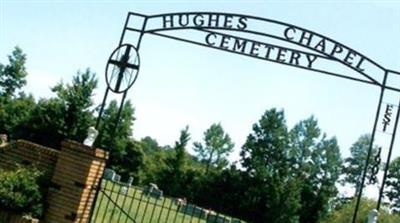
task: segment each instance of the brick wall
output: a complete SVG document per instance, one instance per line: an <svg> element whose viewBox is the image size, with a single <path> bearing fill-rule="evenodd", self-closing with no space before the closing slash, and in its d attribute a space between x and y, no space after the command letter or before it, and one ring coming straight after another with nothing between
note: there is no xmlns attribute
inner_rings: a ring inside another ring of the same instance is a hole
<svg viewBox="0 0 400 223"><path fill-rule="evenodd" d="M35 165L39 170L44 171L47 175L52 176L55 168L59 153L59 151L48 147L43 146L24 140L18 140L0 148L0 168L5 169L10 169L15 168L16 164L29 165Z"/></svg>
<svg viewBox="0 0 400 223"><path fill-rule="evenodd" d="M56 150L23 140L18 140L0 148L0 169L11 169L15 167L17 163L24 165L34 165L40 170L45 171L51 180L47 200L49 206L45 214L45 218L43 222L50 223L84 223L89 222L89 215L93 202L97 187L101 180L108 155L104 150L92 148L71 140L66 140L62 142L61 151Z"/></svg>

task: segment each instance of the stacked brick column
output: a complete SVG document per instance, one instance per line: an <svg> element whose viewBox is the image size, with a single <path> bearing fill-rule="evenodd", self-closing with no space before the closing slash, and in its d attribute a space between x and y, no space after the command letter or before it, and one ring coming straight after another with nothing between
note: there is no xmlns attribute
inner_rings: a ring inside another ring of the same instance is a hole
<svg viewBox="0 0 400 223"><path fill-rule="evenodd" d="M93 199L96 192L96 188L100 182L105 166L106 161L108 157L108 153L100 149L95 149L74 141L67 140L62 143L61 151L59 155L49 191L48 200L49 206L45 218L45 222L50 223L84 223L89 222L89 214L93 203Z"/></svg>

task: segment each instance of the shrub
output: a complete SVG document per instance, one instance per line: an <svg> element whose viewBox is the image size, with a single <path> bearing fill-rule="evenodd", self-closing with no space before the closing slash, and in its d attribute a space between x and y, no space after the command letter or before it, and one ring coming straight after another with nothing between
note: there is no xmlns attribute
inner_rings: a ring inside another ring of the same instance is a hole
<svg viewBox="0 0 400 223"><path fill-rule="evenodd" d="M43 211L42 196L43 198L39 185L39 180L44 174L34 168L30 168L30 169L18 167L16 170L10 171L4 171L0 170L0 208L7 211L29 215L36 217L40 217Z"/></svg>
<svg viewBox="0 0 400 223"><path fill-rule="evenodd" d="M355 198L354 200L342 206L336 210L331 213L326 219L321 222L323 223L336 223L351 222L355 205ZM358 214L357 223L362 223L366 222L367 216L369 212L376 207L376 201L364 198L362 199ZM378 219L380 223L396 223L400 222L400 215L392 214L388 212L387 208L382 207L380 211L379 217Z"/></svg>

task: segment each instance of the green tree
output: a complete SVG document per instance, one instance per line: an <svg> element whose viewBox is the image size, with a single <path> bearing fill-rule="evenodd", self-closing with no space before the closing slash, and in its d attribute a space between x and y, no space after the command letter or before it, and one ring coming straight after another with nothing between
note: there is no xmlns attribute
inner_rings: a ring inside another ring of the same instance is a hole
<svg viewBox="0 0 400 223"><path fill-rule="evenodd" d="M276 174L283 176L288 175L289 167L289 161L286 150L288 147L288 132L283 111L277 111L276 109L272 109L266 111L259 121L259 122L253 125L253 132L247 138L247 140L242 148L241 155L243 167L254 177L264 178Z"/></svg>
<svg viewBox="0 0 400 223"><path fill-rule="evenodd" d="M174 151L170 148L160 146L156 140L148 136L146 136L140 140L141 145L144 153L144 161L143 172L144 174L141 183L146 184L151 183L155 183L153 182L159 183L161 174L166 168L166 161L167 157L172 157Z"/></svg>
<svg viewBox="0 0 400 223"><path fill-rule="evenodd" d="M321 221L321 223L338 223L351 222L352 220L356 200L354 199L350 202L343 205L339 208L337 210L333 210L326 218ZM365 223L367 219L368 214L371 210L376 208L376 201L363 198L360 203L361 204L359 209L358 216L356 223ZM382 208L379 213L378 219L380 223L396 223L400 222L400 215L390 214L386 209Z"/></svg>
<svg viewBox="0 0 400 223"><path fill-rule="evenodd" d="M0 96L6 97L10 97L14 96L17 90L23 87L26 83L26 79L27 73L25 65L26 61L26 56L23 52L21 48L16 47L8 57L9 63L10 64L6 65L0 64Z"/></svg>
<svg viewBox="0 0 400 223"><path fill-rule="evenodd" d="M400 213L400 157L398 157L392 161L389 166L386 184L386 189L385 194L390 201L391 203L391 207L396 213Z"/></svg>
<svg viewBox="0 0 400 223"><path fill-rule="evenodd" d="M158 182L168 195L169 194L175 196L182 196L184 189L185 185L183 184L185 175L187 170L187 165L188 155L186 151L186 147L190 139L190 135L188 131L188 127L181 130L179 140L175 142L173 149L174 152L172 156L166 158L166 167L160 174L160 181Z"/></svg>
<svg viewBox="0 0 400 223"><path fill-rule="evenodd" d="M206 163L206 172L208 172L211 165L212 166L216 167L220 169L228 165L227 157L232 150L234 146L234 144L231 139L229 135L225 133L220 123L216 124L214 122L204 133L204 145L199 142L194 142L194 150L197 154L200 161Z"/></svg>
<svg viewBox="0 0 400 223"><path fill-rule="evenodd" d="M117 119L119 106L116 100L112 100L104 110L100 127L99 131L100 135L96 142L96 146L110 151L109 165L114 166L121 162L125 157L127 145L132 137L132 128L134 119L134 108L129 100L125 103L122 109L120 119L117 127Z"/></svg>
<svg viewBox="0 0 400 223"><path fill-rule="evenodd" d="M343 172L345 175L344 182L354 186L356 188L354 196L356 196L361 186L361 180L367 157L369 147L371 140L371 136L367 134L359 137L359 139L350 147L351 156L345 159L344 162ZM372 164L373 160L376 155L378 151L378 146L373 146L370 157L370 164ZM371 177L371 173L369 170L367 177ZM369 184L368 179L365 184Z"/></svg>
<svg viewBox="0 0 400 223"><path fill-rule="evenodd" d="M176 155L168 160L168 165L169 165L172 172L175 173L177 178L179 178L182 173L186 170L187 160L188 159L186 151L186 147L190 139L190 136L188 126L186 126L182 131L181 129L179 140L175 142L174 150Z"/></svg>
<svg viewBox="0 0 400 223"><path fill-rule="evenodd" d="M0 209L18 213L26 214L30 215L34 217L40 217L43 212L43 206L44 202L43 197L44 193L40 186L40 181L44 174L33 167L25 168L19 167L15 170L9 171L0 170Z"/></svg>
<svg viewBox="0 0 400 223"><path fill-rule="evenodd" d="M248 219L255 222L298 222L298 211L300 207L298 181L290 173L290 161L287 150L289 145L288 132L284 116L284 112L272 109L266 111L259 121L259 122L253 125L253 131L247 138L247 140L242 148L241 155L241 164L250 178L247 192L242 202L247 209L252 211L252 215Z"/></svg>
<svg viewBox="0 0 400 223"><path fill-rule="evenodd" d="M308 119L301 121L292 128L289 134L290 145L289 150L291 161L292 170L301 180L301 209L299 210L300 222L319 222L321 218L327 214L332 200L337 194L337 189L335 184L341 173L342 161L340 155L340 151L335 138L327 139L325 134L321 135L321 131L318 125L317 121L313 116Z"/></svg>
<svg viewBox="0 0 400 223"><path fill-rule="evenodd" d="M89 68L84 72L77 71L79 72L73 77L72 84L65 84L61 82L52 88L52 91L56 93L57 97L60 101L64 115L63 135L67 138L83 141L86 136L88 127L94 124L93 116L93 112L90 108L94 105L92 100L93 92L97 86L98 80L97 82L96 74L91 72Z"/></svg>
<svg viewBox="0 0 400 223"><path fill-rule="evenodd" d="M19 47L16 47L8 57L9 63L10 64L4 65L0 63L0 133L7 133L11 139L18 137L21 132L20 126L29 119L31 111L32 111L35 105L35 101L33 97L22 92L16 95L17 91L21 89L26 83L26 79L27 73L25 65L26 61L26 56Z"/></svg>
<svg viewBox="0 0 400 223"><path fill-rule="evenodd" d="M151 136L147 136L143 138L140 141L142 145L143 149L146 153L151 154L156 152L160 150L161 148L158 144L157 140L150 137Z"/></svg>
<svg viewBox="0 0 400 223"><path fill-rule="evenodd" d="M128 176L132 176L134 179L133 184L140 184L144 178L144 174L145 156L144 152L143 152L141 143L133 140L131 140L126 143L125 147L122 151L121 157L118 160L118 162L114 162L113 169L115 170L125 178L128 178Z"/></svg>
<svg viewBox="0 0 400 223"><path fill-rule="evenodd" d="M317 120L313 117L300 121L288 132L283 111L272 109L265 112L258 123L253 125L253 131L248 137L246 142L241 151L241 164L243 168L237 169L233 166L220 172L212 172L197 183L198 188L192 189L197 192L198 196L194 196L196 203L252 222L320 222L329 212L332 208L332 201L337 193L336 183L341 173L342 162L336 137L329 138L319 129Z"/></svg>
<svg viewBox="0 0 400 223"><path fill-rule="evenodd" d="M249 193L248 190L249 186L252 185L247 174L239 169L234 165L231 166L220 171L212 171L206 175L199 175L197 179L191 187L191 189L195 203L203 207L211 208L212 210L242 219L251 219L256 209L254 206L249 205L249 201L246 199Z"/></svg>
<svg viewBox="0 0 400 223"><path fill-rule="evenodd" d="M60 142L64 139L63 130L64 123L63 114L63 107L59 100L55 98L48 99L40 99L37 104L33 109L29 118L20 128L22 133L18 138L23 138L40 144L54 148L60 148Z"/></svg>
<svg viewBox="0 0 400 223"><path fill-rule="evenodd" d="M316 149L316 145L321 135L321 131L315 118L313 116L308 119L299 122L290 130L289 135L289 141L290 147L289 151L294 167L300 170L309 170L312 165L312 154Z"/></svg>
<svg viewBox="0 0 400 223"><path fill-rule="evenodd" d="M28 96L22 93L17 97L13 98L3 97L0 96L0 133L5 133L9 135L9 138L14 139L20 138L27 134L26 129L22 128L29 120L36 105L36 103L32 95Z"/></svg>
<svg viewBox="0 0 400 223"><path fill-rule="evenodd" d="M71 84L60 83L51 89L56 93L56 97L48 99L40 99L37 104L32 110L31 114L28 120L19 128L22 132L19 136L35 142L55 148L59 148L61 141L67 138L82 142L86 136L88 128L94 123L93 112L91 108L93 104L92 99L93 91L96 87L97 81L94 74L88 68L84 73L79 72L74 76ZM27 131L22 131L24 129Z"/></svg>

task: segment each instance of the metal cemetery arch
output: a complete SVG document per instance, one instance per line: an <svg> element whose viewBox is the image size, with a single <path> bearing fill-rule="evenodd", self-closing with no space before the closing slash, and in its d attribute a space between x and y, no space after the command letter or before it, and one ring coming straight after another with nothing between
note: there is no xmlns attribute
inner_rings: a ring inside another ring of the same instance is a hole
<svg viewBox="0 0 400 223"><path fill-rule="evenodd" d="M369 166L369 159L377 131L391 135L382 184L380 188L377 210L379 210L394 142L400 114L400 100L392 103L383 102L385 92L390 91L400 94L400 83L388 84L388 78L400 78L400 72L387 69L360 53L332 39L312 31L290 24L254 16L229 13L207 12L189 12L146 15L130 12L127 16L120 40L118 51L125 47L124 55L120 58L111 56L108 63L114 66L112 73L117 70L118 75L115 87L109 84L109 65L106 69L108 87L106 91L96 126L98 126L109 90L118 93L123 93L118 118L128 90L136 79L139 67L138 61L129 63L130 53L138 53L143 35L148 34L172 39L242 55L326 74L376 86L380 89L380 94L375 117L366 163L364 167L361 184L353 217L353 223L356 221L359 205ZM131 32L137 35L135 47L125 43L127 32ZM330 69L326 64L337 66L343 69L356 73L356 76L342 73ZM251 39L252 36L284 43L290 46L284 46ZM177 34L179 30L194 32L197 36L188 36ZM128 80L126 89L120 90L120 84L123 79ZM379 120L383 121L383 130L378 130ZM381 117L382 104L386 104L384 111L384 117ZM391 123L392 113L396 113L394 123ZM375 165L375 175L378 170Z"/></svg>

